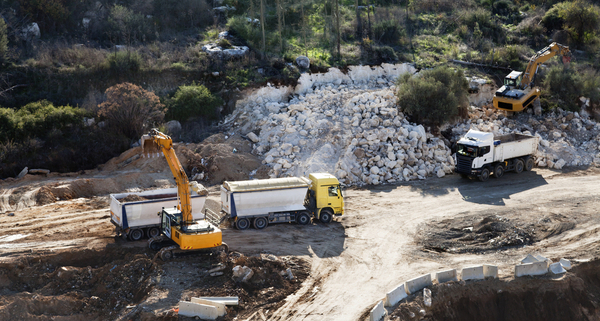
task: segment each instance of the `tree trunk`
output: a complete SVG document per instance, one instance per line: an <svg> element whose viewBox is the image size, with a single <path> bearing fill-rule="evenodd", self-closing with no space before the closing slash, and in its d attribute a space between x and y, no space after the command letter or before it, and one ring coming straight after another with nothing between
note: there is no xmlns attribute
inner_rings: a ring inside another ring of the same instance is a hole
<svg viewBox="0 0 600 321"><path fill-rule="evenodd" d="M372 37L371 21L370 18L370 1L368 0L366 2L367 7L368 25L368 35L371 40L373 40Z"/></svg>
<svg viewBox="0 0 600 321"><path fill-rule="evenodd" d="M362 44L363 33L362 26L362 24L360 15L359 4L359 0L355 0L355 10L357 25L356 34Z"/></svg>
<svg viewBox="0 0 600 321"><path fill-rule="evenodd" d="M340 36L341 34L340 29L340 25L339 6L339 0L335 0L336 21L337 45L337 49L338 53L337 54L338 58L338 62L341 61L341 41Z"/></svg>
<svg viewBox="0 0 600 321"><path fill-rule="evenodd" d="M266 50L265 31L264 27L265 23L264 10L264 0L261 0L260 3L261 24L262 34L262 45L263 57L261 58L265 59Z"/></svg>
<svg viewBox="0 0 600 321"><path fill-rule="evenodd" d="M278 20L278 28L280 44L280 52L282 53L284 52L282 36L282 9L280 3L281 0L276 0L276 4L277 8L276 9Z"/></svg>

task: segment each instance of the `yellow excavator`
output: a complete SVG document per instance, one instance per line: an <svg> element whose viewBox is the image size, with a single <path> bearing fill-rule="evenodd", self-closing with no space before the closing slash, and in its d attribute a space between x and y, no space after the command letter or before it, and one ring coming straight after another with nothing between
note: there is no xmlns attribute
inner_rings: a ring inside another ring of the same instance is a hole
<svg viewBox="0 0 600 321"><path fill-rule="evenodd" d="M548 60L558 54L563 57L563 63L567 64L570 60L571 56L570 49L566 46L554 42L538 52L534 56L530 58L528 65L525 72L513 71L505 77L503 86L495 92L493 99L493 106L498 109L515 112L521 111L533 103L540 95L540 89L534 86L534 81L540 64Z"/></svg>
<svg viewBox="0 0 600 321"><path fill-rule="evenodd" d="M171 137L153 128L148 135L142 136L141 142L144 154L153 155L163 152L177 185L178 205L173 208L164 208L158 214L161 218L161 235L149 239L149 247L154 250L159 250L158 254L164 262L181 253L188 253L198 250L213 249L217 251L229 251L226 243L222 242L222 231L215 225L205 219L197 221L193 221L191 201L190 188L196 191L200 188L196 182L190 182L183 168L176 155Z"/></svg>

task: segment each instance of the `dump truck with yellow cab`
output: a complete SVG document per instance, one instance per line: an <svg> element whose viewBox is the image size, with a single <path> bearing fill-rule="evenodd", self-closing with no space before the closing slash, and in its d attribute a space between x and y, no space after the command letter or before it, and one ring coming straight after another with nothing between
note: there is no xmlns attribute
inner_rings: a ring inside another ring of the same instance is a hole
<svg viewBox="0 0 600 321"><path fill-rule="evenodd" d="M323 223L330 223L334 216L341 216L344 212L344 203L341 185L336 177L327 173L313 173L307 177L294 177L239 181L225 181L221 187L221 206L222 212L229 217L235 227L243 231L251 226L257 229L264 229L268 224L279 223L297 223L303 225L309 224L313 218Z"/></svg>

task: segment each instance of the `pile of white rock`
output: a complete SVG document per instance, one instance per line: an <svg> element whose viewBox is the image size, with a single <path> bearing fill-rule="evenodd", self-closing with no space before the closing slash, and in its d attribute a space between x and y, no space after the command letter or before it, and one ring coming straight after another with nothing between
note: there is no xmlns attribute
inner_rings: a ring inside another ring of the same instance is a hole
<svg viewBox="0 0 600 321"><path fill-rule="evenodd" d="M455 164L447 142L426 132L423 126L409 122L396 106L396 78L405 73L414 73L415 69L409 64L384 64L378 67L351 66L347 74L331 67L327 73L301 75L297 87L263 87L238 102L235 110L224 123L254 142L254 153L264 157L264 163L270 165L270 177L300 176L315 172L330 172L347 185L381 184L422 179L431 176L441 177L452 172ZM598 124L581 114L559 111L541 117L524 113L509 118L494 108L471 106L470 119L447 126L456 140L471 128L500 135L514 132L541 136L540 147L536 157L536 165L559 169L569 165L600 164ZM484 99L479 90L478 106ZM490 103L494 90L488 90Z"/></svg>

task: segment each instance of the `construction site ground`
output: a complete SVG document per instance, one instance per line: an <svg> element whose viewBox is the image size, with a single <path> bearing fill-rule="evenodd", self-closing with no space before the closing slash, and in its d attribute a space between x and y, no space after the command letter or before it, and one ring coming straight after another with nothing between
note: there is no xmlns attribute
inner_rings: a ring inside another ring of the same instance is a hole
<svg viewBox="0 0 600 321"><path fill-rule="evenodd" d="M494 299L489 291L514 293L510 300L529 300L541 291L545 294L541 300L531 303L510 320L524 319L527 314L548 308L570 288L577 287L581 295L565 295L579 310L598 317L600 281L594 267L600 250L600 218L597 214L600 202L600 170L596 168L537 169L519 174L511 173L484 183L474 180L465 180L456 175L375 187L345 189L345 215L329 224L314 223L308 226L289 224L272 225L263 230L238 230L223 225L223 238L232 252L229 256L206 254L183 257L165 263L154 258L145 241L129 242L115 236L114 227L110 222L108 193L134 188L155 188L172 184L166 165L154 165L158 160L140 162L130 151L98 171L7 179L0 183L5 202L24 205L0 213L0 320L176 320L178 301L195 296L240 296L240 307L230 307L225 320L363 320L377 301L402 282L427 273L482 264L498 265L500 279L496 281L453 283L452 287L433 289L433 307L425 307L418 295L389 310L392 319L467 320L462 314L448 310L451 302L457 311L484 310ZM513 278L514 266L529 253L538 253L555 261L561 258L570 259L576 267L561 278ZM249 266L260 272L248 285L231 280L231 268L237 264ZM218 209L220 201L219 185L211 185L206 207ZM224 263L223 276L210 277L207 270ZM287 281L278 273L290 267L296 278ZM490 307L490 317L499 314ZM544 320L562 320L555 315Z"/></svg>

